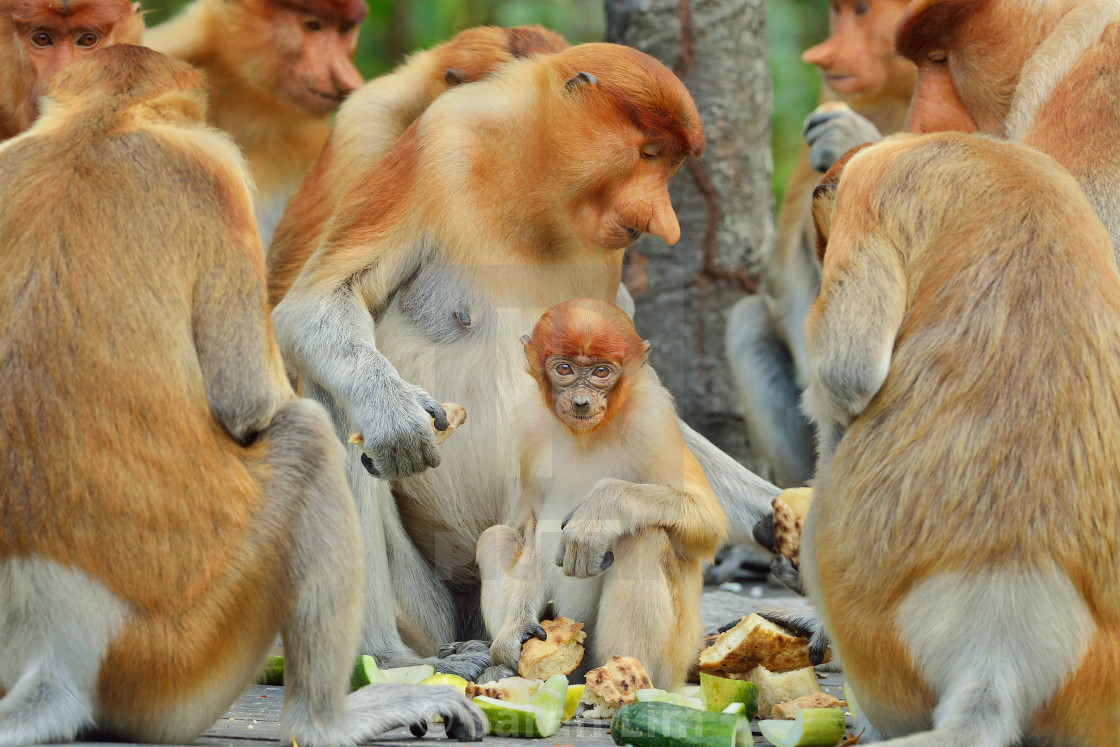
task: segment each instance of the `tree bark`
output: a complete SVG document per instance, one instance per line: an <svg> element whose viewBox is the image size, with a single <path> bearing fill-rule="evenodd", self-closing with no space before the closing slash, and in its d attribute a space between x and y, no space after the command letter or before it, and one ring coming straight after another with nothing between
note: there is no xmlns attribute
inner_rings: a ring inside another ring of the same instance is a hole
<svg viewBox="0 0 1120 747"><path fill-rule="evenodd" d="M722 449L752 469L756 469L724 351L725 313L738 298L755 290L753 276L771 251L774 238L771 180L770 127L772 93L767 59L766 0L606 0L607 40L632 46L660 60L683 80L695 100L704 125L707 144L702 157L688 160L669 188L683 233L675 248L647 235L630 252L625 281L636 301L636 329L653 343L651 363L677 400L681 417Z"/></svg>

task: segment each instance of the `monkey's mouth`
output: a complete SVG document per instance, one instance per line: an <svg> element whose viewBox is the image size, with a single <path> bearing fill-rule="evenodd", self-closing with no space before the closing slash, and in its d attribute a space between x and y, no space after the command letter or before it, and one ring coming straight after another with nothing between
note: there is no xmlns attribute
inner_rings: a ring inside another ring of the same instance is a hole
<svg viewBox="0 0 1120 747"><path fill-rule="evenodd" d="M588 431L600 426L602 419L602 412L591 412L584 414L578 414L573 412L565 413L564 421L567 426L574 431Z"/></svg>

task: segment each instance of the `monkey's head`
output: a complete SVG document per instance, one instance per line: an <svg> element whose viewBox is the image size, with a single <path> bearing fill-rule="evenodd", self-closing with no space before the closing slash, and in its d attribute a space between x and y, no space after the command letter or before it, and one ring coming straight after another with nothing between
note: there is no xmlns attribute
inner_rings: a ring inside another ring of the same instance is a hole
<svg viewBox="0 0 1120 747"><path fill-rule="evenodd" d="M680 228L666 187L688 156L700 156L705 143L701 120L693 100L681 80L657 60L633 48L615 44L584 44L541 59L549 68L548 84L556 94L547 100L546 115L552 124L550 169L563 190L575 198L567 207L567 218L583 243L611 250L631 246L644 232L656 235L672 246L679 240Z"/></svg>
<svg viewBox="0 0 1120 747"><path fill-rule="evenodd" d="M831 230L832 216L836 198L837 189L846 166L854 155L876 143L864 143L849 150L829 168L813 191L811 205L811 213L815 231L816 253L818 260L823 262Z"/></svg>
<svg viewBox="0 0 1120 747"><path fill-rule="evenodd" d="M545 312L530 335L522 336L530 372L538 383L545 404L565 426L574 432L591 432L608 424L624 403L633 376L639 375L648 357L651 345L637 334L629 317L614 305L598 299L578 298L556 305Z"/></svg>
<svg viewBox="0 0 1120 747"><path fill-rule="evenodd" d="M871 102L887 97L908 100L916 78L915 66L911 61L895 53L894 38L896 25L906 8L908 0L833 0L829 4L830 36L821 43L806 50L801 57L804 62L818 67L827 86L853 103Z"/></svg>
<svg viewBox="0 0 1120 747"><path fill-rule="evenodd" d="M237 37L237 44L226 44L222 51L227 56L226 65L266 92L280 94L295 107L312 114L325 115L337 109L349 94L363 84L363 78L352 62L357 49L359 28L369 11L364 0L223 0L230 21L226 33Z"/></svg>
<svg viewBox="0 0 1120 747"><path fill-rule="evenodd" d="M113 44L140 44L144 26L139 4L125 0L71 0L60 2L45 0L13 0L0 4L0 19L10 23L16 47L35 70L25 96L27 127L38 113L38 100L43 93L47 82L70 64L94 51Z"/></svg>
<svg viewBox="0 0 1120 747"><path fill-rule="evenodd" d="M918 78L907 119L906 130L915 134L950 130L1005 135L1005 119L1011 111L1024 66L1058 20L1061 9L1078 5L1069 3L998 2L994 0L915 0L907 8L898 25L896 43L899 53L917 64Z"/></svg>
<svg viewBox="0 0 1120 747"><path fill-rule="evenodd" d="M510 60L525 58L538 54L551 54L568 48L568 43L562 36L539 25L528 25L511 28L503 28L492 26L481 26L463 30L452 39L431 50L437 59L437 75L427 83L429 101L433 100L449 88L466 83L475 82Z"/></svg>

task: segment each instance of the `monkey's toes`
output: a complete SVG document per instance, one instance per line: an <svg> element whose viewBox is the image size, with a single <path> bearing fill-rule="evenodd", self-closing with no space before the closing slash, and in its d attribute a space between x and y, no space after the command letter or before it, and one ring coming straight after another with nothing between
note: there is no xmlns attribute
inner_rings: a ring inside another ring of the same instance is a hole
<svg viewBox="0 0 1120 747"><path fill-rule="evenodd" d="M444 720L446 736L463 742L472 741L481 741L489 729L488 722L484 714L472 703L463 697L461 702L456 702L441 710Z"/></svg>

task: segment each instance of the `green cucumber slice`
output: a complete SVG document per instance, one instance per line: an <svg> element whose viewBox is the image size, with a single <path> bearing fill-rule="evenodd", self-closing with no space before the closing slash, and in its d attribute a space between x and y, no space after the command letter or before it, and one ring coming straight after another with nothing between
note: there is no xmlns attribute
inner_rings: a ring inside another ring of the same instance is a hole
<svg viewBox="0 0 1120 747"><path fill-rule="evenodd" d="M701 672L701 699L706 710L718 712L723 711L730 703L741 702L746 706L746 717L751 720L757 715L758 707L759 686L755 683L716 676Z"/></svg>
<svg viewBox="0 0 1120 747"><path fill-rule="evenodd" d="M384 681L402 684L416 684L425 679L434 676L435 672L433 665L417 665L415 666L403 667L380 670L384 677Z"/></svg>
<svg viewBox="0 0 1120 747"><path fill-rule="evenodd" d="M833 747L841 742L845 735L845 720L841 708L810 708L799 711L795 720L760 720L759 725L762 735L776 747Z"/></svg>
<svg viewBox="0 0 1120 747"><path fill-rule="evenodd" d="M568 685L565 675L553 675L541 685L528 703L512 703L485 696L476 696L473 701L486 715L490 725L490 733L495 736L512 737L541 738L552 736L559 730L565 705Z"/></svg>
<svg viewBox="0 0 1120 747"><path fill-rule="evenodd" d="M352 671L350 684L351 690L356 690L369 684L388 682L383 671L379 669L374 658L369 655L359 655L356 660Z"/></svg>

